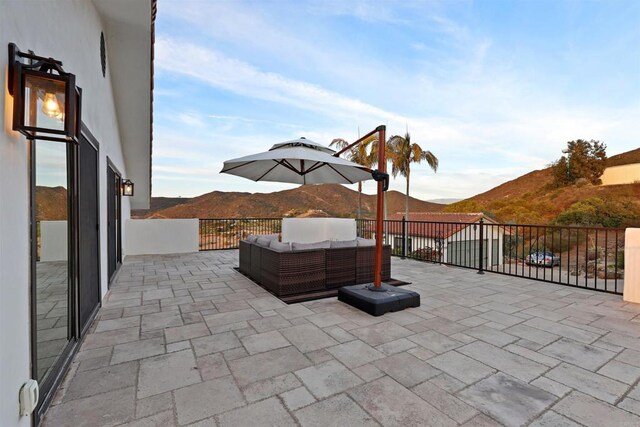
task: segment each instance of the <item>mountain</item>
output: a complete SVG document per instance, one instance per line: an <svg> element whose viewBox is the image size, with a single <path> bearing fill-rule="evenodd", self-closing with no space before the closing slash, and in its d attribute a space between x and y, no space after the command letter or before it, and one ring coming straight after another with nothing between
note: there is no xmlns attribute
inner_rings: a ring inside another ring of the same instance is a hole
<svg viewBox="0 0 640 427"><path fill-rule="evenodd" d="M45 220L58 221L67 219L68 205L67 191L66 188L60 186L56 187L37 186L36 189L35 199L36 207L36 218L38 221Z"/></svg>
<svg viewBox="0 0 640 427"><path fill-rule="evenodd" d="M358 192L334 183L322 185L308 185L272 193L255 193L214 191L191 199L179 199L185 202L164 208L154 209L159 203L154 204L152 198L152 208L138 217L151 218L218 218L251 217L314 216L355 217L357 213ZM388 191L387 196L387 212L391 213L404 211L405 195L396 191ZM432 203L410 198L410 210L423 212L428 211L441 211L445 205ZM375 216L376 195L362 194L362 216L371 218Z"/></svg>
<svg viewBox="0 0 640 427"><path fill-rule="evenodd" d="M503 223L536 224L547 224L555 222L561 214L571 211L578 211L590 214L589 210L608 212L594 212L593 215L617 215L620 219L620 225L640 225L640 184L604 186L585 184L554 188L552 167L534 171L500 185L488 191L445 207L444 212L483 212ZM606 166L616 166L635 163L640 163L640 148L608 158Z"/></svg>
<svg viewBox="0 0 640 427"><path fill-rule="evenodd" d="M433 203L442 204L446 205L458 202L459 201L463 200L464 199L456 198L442 198L438 199L430 199L426 201Z"/></svg>

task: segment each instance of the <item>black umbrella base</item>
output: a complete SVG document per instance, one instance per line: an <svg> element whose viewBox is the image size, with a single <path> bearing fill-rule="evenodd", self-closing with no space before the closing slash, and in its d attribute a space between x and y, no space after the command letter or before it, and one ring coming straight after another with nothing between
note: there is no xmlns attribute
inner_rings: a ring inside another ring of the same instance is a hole
<svg viewBox="0 0 640 427"><path fill-rule="evenodd" d="M399 288L382 283L381 290L376 290L372 284L364 284L341 287L338 291L338 300L350 305L374 316L380 316L388 312L400 311L406 308L420 306L420 295L416 292Z"/></svg>

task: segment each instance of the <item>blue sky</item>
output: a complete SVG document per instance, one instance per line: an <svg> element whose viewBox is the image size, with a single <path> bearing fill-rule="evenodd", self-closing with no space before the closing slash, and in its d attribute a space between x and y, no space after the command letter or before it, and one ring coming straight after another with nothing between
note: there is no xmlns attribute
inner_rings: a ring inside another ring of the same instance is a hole
<svg viewBox="0 0 640 427"><path fill-rule="evenodd" d="M640 2L635 0L583 1L406 1L361 0L288 1L159 0L156 30L153 172L153 195L190 197L211 191L267 192L295 187L287 184L258 183L219 173L224 160L263 151L275 143L303 136L327 145L336 136L350 140L384 123L389 134L401 134L408 127L414 141L438 156L441 166L435 175L425 164L412 168L411 195L424 199L469 197L558 159L567 141L579 138L604 140L610 155L640 147ZM403 177L392 182L392 189L404 191ZM373 183L366 183L365 192L374 193Z"/></svg>

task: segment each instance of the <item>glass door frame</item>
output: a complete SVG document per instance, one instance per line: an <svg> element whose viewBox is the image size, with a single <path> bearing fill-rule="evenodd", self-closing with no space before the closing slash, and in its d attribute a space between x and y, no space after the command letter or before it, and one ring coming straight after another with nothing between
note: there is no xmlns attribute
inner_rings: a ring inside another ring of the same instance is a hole
<svg viewBox="0 0 640 427"><path fill-rule="evenodd" d="M67 180L68 224L67 228L68 244L68 334L69 340L62 352L42 382L39 381L40 397L37 407L33 414L34 425L38 425L50 403L53 396L63 378L78 347L78 339L80 335L77 312L78 266L78 205L77 200L78 152L76 144L66 143L67 159ZM36 193L36 157L38 140L26 140L29 145L30 205L30 279L31 353L31 377L38 380L38 352L37 337L38 333L37 304L37 244ZM45 141L51 144L62 144L58 142Z"/></svg>

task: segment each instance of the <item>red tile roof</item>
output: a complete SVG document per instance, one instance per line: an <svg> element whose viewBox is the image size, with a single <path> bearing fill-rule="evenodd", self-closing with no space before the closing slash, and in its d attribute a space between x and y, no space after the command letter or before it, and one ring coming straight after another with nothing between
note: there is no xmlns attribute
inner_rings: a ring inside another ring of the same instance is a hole
<svg viewBox="0 0 640 427"><path fill-rule="evenodd" d="M410 212L407 224L407 236L413 236L433 238L447 238L462 230L470 224L478 222L481 218L488 222L492 223L494 222L482 213L456 213L434 212ZM402 235L402 219L405 213L399 212L389 216L388 219L395 222L387 222L387 234Z"/></svg>

